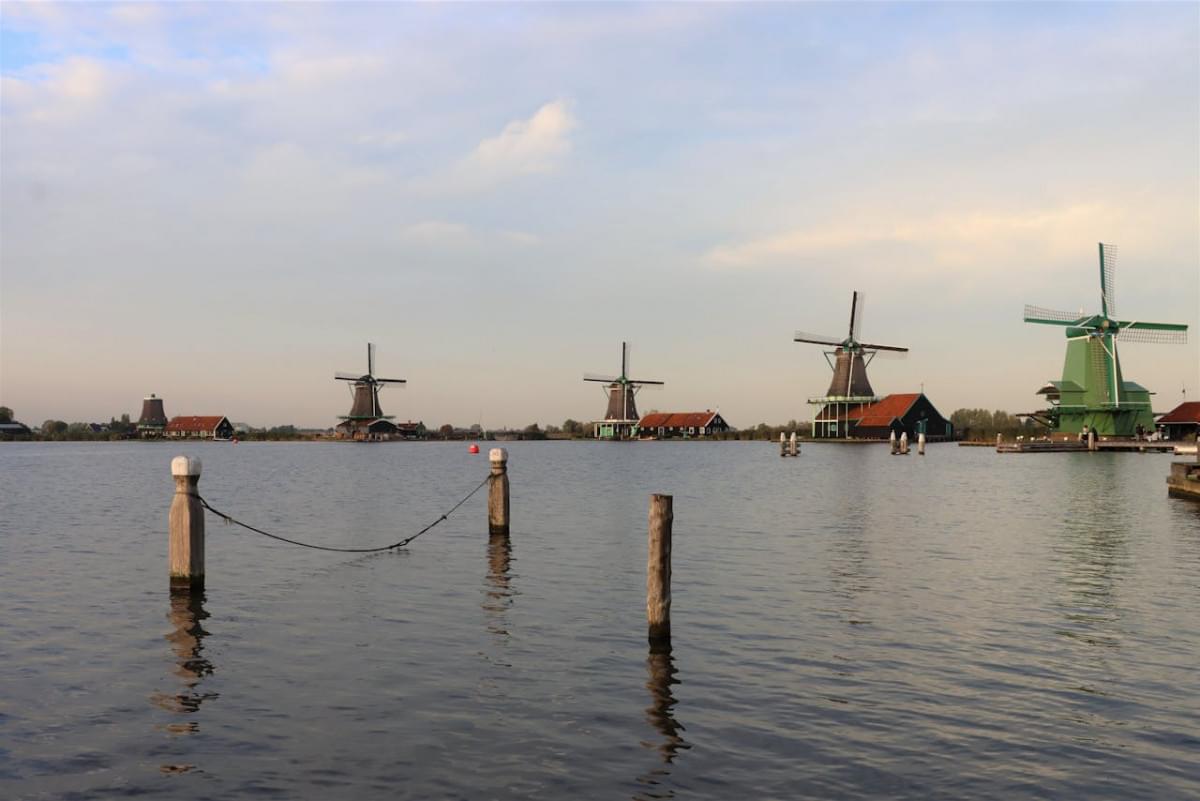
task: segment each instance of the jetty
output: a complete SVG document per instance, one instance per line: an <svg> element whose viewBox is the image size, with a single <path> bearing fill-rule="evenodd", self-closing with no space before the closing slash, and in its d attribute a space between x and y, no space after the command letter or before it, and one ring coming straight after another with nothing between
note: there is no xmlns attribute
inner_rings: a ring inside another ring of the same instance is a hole
<svg viewBox="0 0 1200 801"><path fill-rule="evenodd" d="M1165 441L1120 440L1102 440L1091 443L1068 440L1019 440L1010 442L1000 441L995 444L997 453L1039 453L1062 452L1112 451L1135 452L1174 452L1177 443Z"/></svg>
<svg viewBox="0 0 1200 801"><path fill-rule="evenodd" d="M1168 494L1172 496L1200 500L1200 461L1189 462L1185 461L1174 461L1171 466L1171 471L1167 479Z"/></svg>

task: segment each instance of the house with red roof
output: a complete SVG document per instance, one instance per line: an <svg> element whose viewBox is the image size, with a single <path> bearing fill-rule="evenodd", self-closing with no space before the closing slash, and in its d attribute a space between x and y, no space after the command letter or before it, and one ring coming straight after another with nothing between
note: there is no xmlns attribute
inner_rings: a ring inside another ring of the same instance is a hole
<svg viewBox="0 0 1200 801"><path fill-rule="evenodd" d="M1158 418L1156 425L1163 433L1165 438L1169 440L1190 440L1195 438L1200 431L1200 402L1193 401L1182 403L1174 409Z"/></svg>
<svg viewBox="0 0 1200 801"><path fill-rule="evenodd" d="M701 438L730 430L730 427L718 412L707 410L703 412L675 412L663 413L655 412L643 416L637 424L635 436L642 439L695 438Z"/></svg>
<svg viewBox="0 0 1200 801"><path fill-rule="evenodd" d="M873 403L848 410L848 437L859 439L888 439L894 431L897 437L905 433L913 440L923 432L928 440L953 439L953 425L942 416L923 393L890 394Z"/></svg>
<svg viewBox="0 0 1200 801"><path fill-rule="evenodd" d="M166 425L162 436L169 438L213 439L231 439L234 432L233 426L225 416L178 416L171 419Z"/></svg>

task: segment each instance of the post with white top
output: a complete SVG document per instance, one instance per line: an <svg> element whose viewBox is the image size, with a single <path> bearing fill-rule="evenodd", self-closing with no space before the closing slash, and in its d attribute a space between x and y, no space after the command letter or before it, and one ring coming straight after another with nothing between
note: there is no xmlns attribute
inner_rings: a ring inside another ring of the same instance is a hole
<svg viewBox="0 0 1200 801"><path fill-rule="evenodd" d="M892 454L897 454L899 451L899 446L895 431L891 430L889 438L890 448Z"/></svg>
<svg viewBox="0 0 1200 801"><path fill-rule="evenodd" d="M1097 451L1095 429L1089 429L1087 439L1087 447L1088 451Z"/></svg>
<svg viewBox="0 0 1200 801"><path fill-rule="evenodd" d="M509 532L509 514L510 510L509 491L509 481L507 473L507 451L503 448L492 448L489 453L491 472L489 479L489 497L488 502L489 534L508 536Z"/></svg>
<svg viewBox="0 0 1200 801"><path fill-rule="evenodd" d="M785 437L785 433L781 431L779 436L780 454L781 457L786 457L788 454L786 441Z"/></svg>
<svg viewBox="0 0 1200 801"><path fill-rule="evenodd" d="M671 635L670 618L671 596L671 565L673 506L673 495L654 494L650 496L649 515L647 577L647 605L648 637L652 652L657 648L669 648Z"/></svg>
<svg viewBox="0 0 1200 801"><path fill-rule="evenodd" d="M1197 433L1195 442L1196 448L1196 459L1197 463L1200 463L1200 433Z"/></svg>
<svg viewBox="0 0 1200 801"><path fill-rule="evenodd" d="M169 556L171 589L203 590L205 575L205 528L204 511L199 498L198 483L201 471L201 461L196 457L178 456L171 461L171 470L175 483L175 492L169 512Z"/></svg>
<svg viewBox="0 0 1200 801"><path fill-rule="evenodd" d="M918 455L925 455L926 436L924 432L919 432L918 437Z"/></svg>
<svg viewBox="0 0 1200 801"><path fill-rule="evenodd" d="M900 453L906 456L909 452L909 445L907 431L901 433L900 440Z"/></svg>
<svg viewBox="0 0 1200 801"><path fill-rule="evenodd" d="M797 433L793 431L790 436L789 447L790 456L795 457L799 455L799 446L797 437Z"/></svg>

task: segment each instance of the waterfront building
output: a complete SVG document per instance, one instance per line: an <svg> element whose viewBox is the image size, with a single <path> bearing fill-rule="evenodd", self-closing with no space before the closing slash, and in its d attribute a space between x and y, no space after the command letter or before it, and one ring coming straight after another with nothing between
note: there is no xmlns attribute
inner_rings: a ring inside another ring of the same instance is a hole
<svg viewBox="0 0 1200 801"><path fill-rule="evenodd" d="M1182 403L1174 409L1163 415L1156 421L1156 425L1162 430L1166 439L1171 440L1193 440L1200 431L1200 402L1193 401Z"/></svg>
<svg viewBox="0 0 1200 801"><path fill-rule="evenodd" d="M187 439L231 439L234 433L234 427L225 416L178 416L173 418L166 424L163 434L166 438Z"/></svg>
<svg viewBox="0 0 1200 801"><path fill-rule="evenodd" d="M655 412L643 416L638 422L636 428L636 435L640 438L666 439L671 438L700 438L729 431L730 427L717 411L707 410L702 412L669 412L665 413Z"/></svg>

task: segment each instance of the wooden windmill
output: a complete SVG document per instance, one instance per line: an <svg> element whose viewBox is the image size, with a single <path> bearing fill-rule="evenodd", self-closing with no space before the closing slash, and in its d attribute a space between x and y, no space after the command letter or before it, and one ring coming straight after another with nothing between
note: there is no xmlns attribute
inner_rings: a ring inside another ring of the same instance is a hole
<svg viewBox="0 0 1200 801"><path fill-rule="evenodd" d="M1061 381L1051 381L1039 391L1051 404L1051 408L1035 416L1049 425L1054 432L1080 435L1085 425L1100 436L1133 437L1139 428L1153 431L1154 421L1149 391L1137 383L1124 380L1117 348L1118 341L1164 344L1186 344L1187 325L1116 319L1115 284L1116 248L1099 242L1101 313L1095 314L1061 312L1030 305L1025 305L1024 322L1065 327L1067 347Z"/></svg>
<svg viewBox="0 0 1200 801"><path fill-rule="evenodd" d="M583 381L604 383L608 400L604 419L596 422L596 434L599 439L626 439L632 437L639 419L635 398L640 389L645 386L662 386L666 382L655 380L633 379L628 376L629 362L629 344L622 341L621 372L617 377L585 374Z"/></svg>
<svg viewBox="0 0 1200 801"><path fill-rule="evenodd" d="M385 415L379 403L379 392L382 387L389 385L405 386L407 380L401 379L380 378L374 375L375 347L374 343L368 343L367 349L368 361L368 371L361 375L341 372L335 373L335 379L350 382L350 389L352 396L352 406L348 415L339 416L345 422L339 428L345 428L349 434L362 434L369 430L372 423L382 420L391 420L392 416Z"/></svg>
<svg viewBox="0 0 1200 801"><path fill-rule="evenodd" d="M866 368L880 350L905 354L909 349L903 347L865 343L860 340L864 306L864 296L855 290L852 294L852 302L847 336L841 339L797 331L793 341L828 346L835 349L823 352L833 372L831 383L824 397L810 398L809 403L816 407L813 428L813 437L845 437L848 414L878 400L867 377Z"/></svg>

